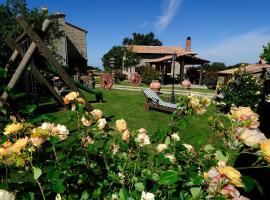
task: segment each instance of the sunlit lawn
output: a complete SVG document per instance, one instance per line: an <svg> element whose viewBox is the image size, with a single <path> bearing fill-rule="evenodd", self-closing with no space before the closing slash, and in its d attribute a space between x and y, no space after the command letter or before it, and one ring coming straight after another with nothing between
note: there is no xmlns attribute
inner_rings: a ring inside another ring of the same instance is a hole
<svg viewBox="0 0 270 200"><path fill-rule="evenodd" d="M115 90L105 91L103 90L105 102L103 103L94 103L92 104L94 108L97 108L102 110L110 126L115 126L115 121L122 118L126 120L128 124L128 127L132 130L138 129L143 127L147 129L149 132L154 133L155 131L168 129L169 125L171 122L171 116L170 114L152 110L148 111L144 110L144 106L145 98L142 92L128 91ZM184 121L184 126L180 132L180 136L184 142L192 144L196 148L198 148L207 142L210 137L214 135L208 123L208 117L213 115L214 116L218 116L214 106L211 106L205 114L201 115L197 115L183 116L180 121ZM52 115L56 117L55 122L58 123L62 123L68 126L72 130L76 130L76 118L73 112L69 111L60 111L47 114L44 116ZM86 95L90 100L94 100L93 95L87 94ZM161 96L167 100L170 96ZM215 139L215 143L217 144L220 142Z"/></svg>

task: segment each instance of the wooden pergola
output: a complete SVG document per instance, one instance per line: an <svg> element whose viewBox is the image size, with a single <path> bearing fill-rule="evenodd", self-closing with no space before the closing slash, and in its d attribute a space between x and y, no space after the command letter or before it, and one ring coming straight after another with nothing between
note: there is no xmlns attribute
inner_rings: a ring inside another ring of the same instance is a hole
<svg viewBox="0 0 270 200"><path fill-rule="evenodd" d="M210 62L208 60L197 57L195 53L188 53L184 54L176 54L176 61L179 62L180 66L180 82L184 81L183 80L184 74L184 66L187 65L200 65L200 75L199 82L200 86L202 84L203 72L203 65ZM172 62L172 56L170 55L168 55L163 57L155 59L152 59L146 62L152 65L153 64L160 65L162 69L162 74L163 76L166 69L165 69L167 64Z"/></svg>

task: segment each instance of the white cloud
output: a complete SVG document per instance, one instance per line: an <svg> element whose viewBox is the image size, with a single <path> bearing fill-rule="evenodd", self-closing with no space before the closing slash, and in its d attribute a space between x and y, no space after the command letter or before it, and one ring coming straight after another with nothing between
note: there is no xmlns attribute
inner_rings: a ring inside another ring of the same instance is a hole
<svg viewBox="0 0 270 200"><path fill-rule="evenodd" d="M249 32L229 38L222 41L216 45L205 48L198 51L199 55L203 56L213 62L217 61L226 63L228 65L232 65L240 62L255 63L259 60L259 56L263 50L262 46L269 42L270 42L270 29L258 29L253 31Z"/></svg>
<svg viewBox="0 0 270 200"><path fill-rule="evenodd" d="M158 32L162 32L169 24L177 12L179 6L181 2L181 0L165 0L162 7L162 15L157 18L159 19L155 22L154 26L156 30L157 29Z"/></svg>

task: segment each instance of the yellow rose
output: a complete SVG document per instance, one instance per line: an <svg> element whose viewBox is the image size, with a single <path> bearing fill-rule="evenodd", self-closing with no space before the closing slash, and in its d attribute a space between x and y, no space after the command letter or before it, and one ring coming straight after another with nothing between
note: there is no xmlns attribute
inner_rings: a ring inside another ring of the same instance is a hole
<svg viewBox="0 0 270 200"><path fill-rule="evenodd" d="M237 170L230 166L226 166L224 167L217 167L218 172L223 175L227 177L231 183L237 187L244 187L244 186L241 179L241 173Z"/></svg>
<svg viewBox="0 0 270 200"><path fill-rule="evenodd" d="M65 96L64 99L67 99L68 101L72 101L78 98L79 97L79 93L77 92L71 92Z"/></svg>
<svg viewBox="0 0 270 200"><path fill-rule="evenodd" d="M265 161L266 160L269 164L270 162L270 139L266 139L268 140L265 140L260 143L260 147L263 153Z"/></svg>
<svg viewBox="0 0 270 200"><path fill-rule="evenodd" d="M82 124L87 127L89 127L91 125L91 121L87 119L83 116L81 119Z"/></svg>
<svg viewBox="0 0 270 200"><path fill-rule="evenodd" d="M28 141L28 137L27 137L20 139L15 142L10 148L11 152L17 153L21 153L19 152L27 145L29 140Z"/></svg>
<svg viewBox="0 0 270 200"><path fill-rule="evenodd" d="M40 147L45 141L42 137L38 136L34 136L36 137L31 137L30 140L33 146L38 147Z"/></svg>
<svg viewBox="0 0 270 200"><path fill-rule="evenodd" d="M230 111L232 115L233 119L238 120L240 120L244 122L244 123L248 120L250 120L250 124L248 126L253 128L257 128L259 125L258 118L259 120L259 115L251 110L250 107L242 107L236 108L238 107L232 107Z"/></svg>
<svg viewBox="0 0 270 200"><path fill-rule="evenodd" d="M0 148L0 157L5 156L7 156L9 154L9 150L5 148Z"/></svg>
<svg viewBox="0 0 270 200"><path fill-rule="evenodd" d="M123 132L123 131L127 130L127 124L125 120L123 119L119 119L121 120L117 120L116 123L116 127L119 132Z"/></svg>
<svg viewBox="0 0 270 200"><path fill-rule="evenodd" d="M15 133L21 130L22 128L23 130L23 124L19 123L12 123L14 124L7 125L4 130L4 135L8 135L12 133Z"/></svg>
<svg viewBox="0 0 270 200"><path fill-rule="evenodd" d="M91 114L95 120L98 120L102 118L103 114L103 112L102 111L98 109L93 109L95 110L91 111Z"/></svg>

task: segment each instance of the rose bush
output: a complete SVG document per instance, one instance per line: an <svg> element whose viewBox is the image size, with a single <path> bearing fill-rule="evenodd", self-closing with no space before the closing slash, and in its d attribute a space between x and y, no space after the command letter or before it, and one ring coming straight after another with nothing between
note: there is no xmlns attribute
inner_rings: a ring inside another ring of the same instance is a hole
<svg viewBox="0 0 270 200"><path fill-rule="evenodd" d="M224 106L225 111L229 111L230 107L237 106L244 106L249 107L254 110L256 111L259 105L263 98L264 93L263 92L263 82L259 79L257 79L251 74L246 71L245 68L239 68L239 70L235 71L235 72L230 79L226 84L220 85L217 88L220 93L224 96L220 105Z"/></svg>
<svg viewBox="0 0 270 200"><path fill-rule="evenodd" d="M245 186L245 184L239 171L225 163L225 159L220 150L213 147L210 143L198 149L181 141L180 133L169 129L165 132L149 133L146 129L130 130L127 122L123 119L116 120L115 127L109 127L101 110L95 110L88 112L83 109L84 103L76 93L66 95L65 101L76 114L78 126L76 132L69 131L65 126L44 122L38 126L25 122L14 122L2 131L0 142L0 171L0 187L20 199L117 199L121 200L130 199L152 200L159 199L245 199L239 192L237 188ZM234 134L226 129L222 131L227 140L227 145L230 141L231 136L244 146L243 137L239 136L243 133L237 133L237 128L249 128L257 122L255 113L249 113L243 117L231 118ZM266 164L269 160L269 140L258 140L259 146L258 154L265 158ZM190 97L192 108L200 109L195 97ZM204 100L203 105L209 105L208 101Z"/></svg>

